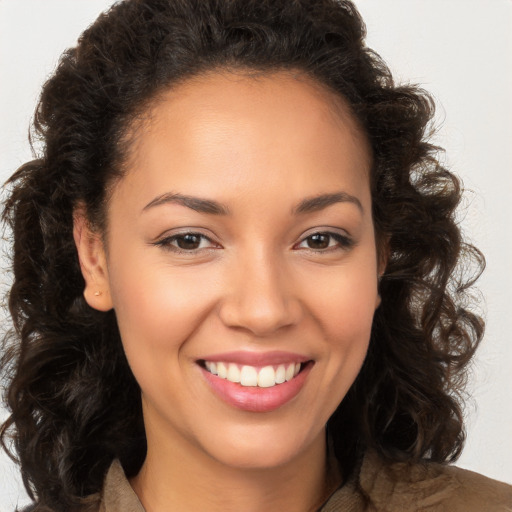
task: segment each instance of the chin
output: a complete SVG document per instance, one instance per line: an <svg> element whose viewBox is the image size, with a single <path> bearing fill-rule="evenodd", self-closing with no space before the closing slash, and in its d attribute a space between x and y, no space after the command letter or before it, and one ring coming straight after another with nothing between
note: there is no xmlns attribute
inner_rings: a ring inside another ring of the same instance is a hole
<svg viewBox="0 0 512 512"><path fill-rule="evenodd" d="M246 470L266 470L283 466L291 462L296 454L289 450L283 450L279 447L274 446L270 446L263 450L235 450L228 453L224 453L220 456L215 458L223 465L237 469Z"/></svg>
<svg viewBox="0 0 512 512"><path fill-rule="evenodd" d="M325 436L323 430L314 437L305 432L293 434L288 428L281 432L269 432L267 428L264 432L241 433L232 435L226 440L218 440L209 452L212 457L222 464L233 468L257 470L276 468L283 466L307 455L308 451L318 442L324 442Z"/></svg>

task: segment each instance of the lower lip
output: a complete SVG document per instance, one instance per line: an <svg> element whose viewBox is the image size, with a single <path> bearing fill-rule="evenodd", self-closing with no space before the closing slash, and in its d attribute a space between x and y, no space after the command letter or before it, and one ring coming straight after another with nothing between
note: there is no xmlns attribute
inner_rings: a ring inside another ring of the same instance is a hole
<svg viewBox="0 0 512 512"><path fill-rule="evenodd" d="M201 367L202 372L213 391L224 401L230 405L244 411L253 412L269 412L278 409L293 399L299 393L303 386L313 364L309 362L305 366L294 378L289 381L271 387L265 388L253 386L249 387L245 387L238 383L234 383L212 374L205 369Z"/></svg>

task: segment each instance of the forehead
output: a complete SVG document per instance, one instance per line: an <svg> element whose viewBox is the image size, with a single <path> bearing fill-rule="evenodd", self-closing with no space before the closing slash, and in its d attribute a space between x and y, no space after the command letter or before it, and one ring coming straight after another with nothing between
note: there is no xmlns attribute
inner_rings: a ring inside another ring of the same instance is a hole
<svg viewBox="0 0 512 512"><path fill-rule="evenodd" d="M268 134L287 127L298 133L299 128L309 128L311 133L315 133L316 128L330 125L334 128L341 128L357 141L369 162L371 151L365 133L354 116L346 100L323 84L299 71L288 70L269 73L260 72L219 70L195 76L158 94L150 103L145 113L134 122L131 128L132 156L137 156L137 143L143 133L168 129L173 122L176 127L192 129L194 123L210 123L219 129L221 118L237 130L241 127L248 127L249 122L259 122L259 128L263 127ZM321 131L318 136L325 135L325 130ZM280 123L275 124L278 116Z"/></svg>
<svg viewBox="0 0 512 512"><path fill-rule="evenodd" d="M213 72L190 79L161 93L153 102L142 120L133 129L133 135L126 167L127 177L139 175L139 181L143 179L145 188L156 193L163 185L171 189L194 186L194 193L208 195L212 189L212 182L218 180L221 185L235 189L238 181L252 182L252 190L257 190L263 180L268 188L287 184L291 196L294 188L300 189L302 184L315 179L321 193L322 181L331 189L333 179L339 179L361 182L367 187L371 159L368 143L344 99L308 77L287 71L268 74L253 74L237 72Z"/></svg>
<svg viewBox="0 0 512 512"><path fill-rule="evenodd" d="M226 112L258 114L265 115L261 108L271 105L282 108L302 104L302 116L313 116L334 123L343 122L351 122L355 129L357 124L350 112L350 107L344 98L313 78L299 71L287 70L268 72L262 72L238 70L218 70L196 75L181 83L164 91L155 98L150 108L150 118L162 112L160 107L165 103L167 108L172 106L178 115L180 108L188 110L192 107L205 113Z"/></svg>

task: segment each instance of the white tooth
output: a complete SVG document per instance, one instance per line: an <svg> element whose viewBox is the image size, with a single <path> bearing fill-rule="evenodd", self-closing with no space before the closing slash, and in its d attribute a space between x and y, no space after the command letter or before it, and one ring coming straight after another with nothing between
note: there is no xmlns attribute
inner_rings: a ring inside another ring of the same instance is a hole
<svg viewBox="0 0 512 512"><path fill-rule="evenodd" d="M227 376L227 368L225 364L221 362L218 362L217 365L217 372L218 376L225 379Z"/></svg>
<svg viewBox="0 0 512 512"><path fill-rule="evenodd" d="M206 361L205 362L205 366L208 371L213 374L216 374L216 364L212 362Z"/></svg>
<svg viewBox="0 0 512 512"><path fill-rule="evenodd" d="M289 381L294 377L295 365L296 364L292 363L286 367L285 377L286 381Z"/></svg>
<svg viewBox="0 0 512 512"><path fill-rule="evenodd" d="M241 370L240 379L240 384L243 386L257 386L257 381L258 381L256 369L250 366L243 366Z"/></svg>
<svg viewBox="0 0 512 512"><path fill-rule="evenodd" d="M299 373L301 366L301 364L300 363L296 363L295 366L294 372L294 376L295 376Z"/></svg>
<svg viewBox="0 0 512 512"><path fill-rule="evenodd" d="M286 373L285 366L281 364L282 365L279 365L275 373L275 380L276 384L280 384L286 381Z"/></svg>
<svg viewBox="0 0 512 512"><path fill-rule="evenodd" d="M258 386L265 388L275 386L276 382L275 372L272 366L266 366L261 369L258 374Z"/></svg>
<svg viewBox="0 0 512 512"><path fill-rule="evenodd" d="M240 382L240 371L237 365L233 363L230 363L228 367L227 374L227 380L236 383Z"/></svg>

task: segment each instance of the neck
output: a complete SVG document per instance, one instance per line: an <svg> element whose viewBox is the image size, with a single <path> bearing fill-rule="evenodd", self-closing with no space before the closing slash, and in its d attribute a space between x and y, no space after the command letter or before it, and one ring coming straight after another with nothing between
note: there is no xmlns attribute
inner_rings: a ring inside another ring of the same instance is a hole
<svg viewBox="0 0 512 512"><path fill-rule="evenodd" d="M286 510L290 512L309 512L317 509L332 490L333 482L332 475L328 475L325 435L322 431L309 447L295 458L277 467L266 468L262 469L230 467L214 459L196 447L180 443L159 442L148 435L148 450L146 459L141 470L131 483L146 512L185 512L209 510L213 512L231 510L241 510L252 512L264 510L269 512Z"/></svg>

